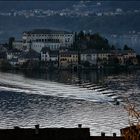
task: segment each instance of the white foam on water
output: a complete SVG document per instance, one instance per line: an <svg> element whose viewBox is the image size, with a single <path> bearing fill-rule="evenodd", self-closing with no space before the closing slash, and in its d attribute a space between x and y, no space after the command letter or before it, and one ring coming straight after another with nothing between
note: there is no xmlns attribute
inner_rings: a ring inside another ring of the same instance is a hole
<svg viewBox="0 0 140 140"><path fill-rule="evenodd" d="M80 99L89 101L104 102L112 101L112 98L110 98L100 92L98 92L94 90L88 90L87 88L83 88L76 86L72 85L68 85L56 82L53 82L45 80L38 80L26 78L20 75L10 74L4 73L0 75L1 82L0 83L5 85L7 86L0 86L1 91L2 90L18 92L24 92L30 94L35 94L53 96L67 98L76 99Z"/></svg>

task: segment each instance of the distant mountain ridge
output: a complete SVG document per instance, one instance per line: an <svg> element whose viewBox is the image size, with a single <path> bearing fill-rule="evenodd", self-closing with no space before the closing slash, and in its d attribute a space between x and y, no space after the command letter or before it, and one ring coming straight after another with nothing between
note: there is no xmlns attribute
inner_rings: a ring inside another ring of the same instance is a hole
<svg viewBox="0 0 140 140"><path fill-rule="evenodd" d="M7 41L9 37L14 36L18 39L20 39L23 31L26 31L39 28L48 28L62 30L73 31L77 31L84 30L88 32L94 32L92 33L98 32L101 34L105 35L114 34L128 34L129 32L140 33L140 2L138 1L124 1L113 1L115 2L109 1L105 2L103 1L99 2L99 1L51 1L48 2L44 1L39 2L37 1L27 1L29 2L21 1L8 2L6 1L0 1L0 12L2 13L0 16L0 42L2 42ZM17 17L16 12L23 10L28 10L29 11L34 9L39 9L50 10L54 11L55 14L56 10L59 13L49 16L49 15L44 17L42 16L31 16L32 13L27 13L27 17L22 15ZM68 14L63 16L63 10L68 12L66 13L68 13L74 10L76 14L77 15L85 12L89 13L89 16L76 16L72 14L74 16L69 16ZM122 14L115 15L111 15L111 13L117 11L115 10L121 11ZM8 16L2 15L5 11L7 13L12 12L13 16ZM110 15L107 16L102 15L101 13L106 13L110 11ZM90 15L89 11L92 11L92 14ZM126 13L127 11L127 14L123 14ZM95 13L96 15L93 14Z"/></svg>

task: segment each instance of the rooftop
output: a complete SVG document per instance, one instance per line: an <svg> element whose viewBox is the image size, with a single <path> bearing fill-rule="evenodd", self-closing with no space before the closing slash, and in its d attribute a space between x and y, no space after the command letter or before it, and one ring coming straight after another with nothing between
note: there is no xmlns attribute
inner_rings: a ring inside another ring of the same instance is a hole
<svg viewBox="0 0 140 140"><path fill-rule="evenodd" d="M60 54L77 54L78 56L78 52L76 51L61 51Z"/></svg>
<svg viewBox="0 0 140 140"><path fill-rule="evenodd" d="M31 50L28 51L30 52L23 52L20 56L20 58L24 58L28 59L39 58L40 55L38 55L40 54L35 51L31 49Z"/></svg>
<svg viewBox="0 0 140 140"><path fill-rule="evenodd" d="M22 33L33 34L71 34L71 32L58 30L48 29L35 29L31 31L26 31Z"/></svg>
<svg viewBox="0 0 140 140"><path fill-rule="evenodd" d="M59 51L55 50L49 50L51 49L47 47L43 47L41 51L41 52L46 53L47 51L50 55L50 56L54 57L52 56L57 56L59 53Z"/></svg>
<svg viewBox="0 0 140 140"><path fill-rule="evenodd" d="M15 48L14 49L8 50L7 53L21 53L21 51Z"/></svg>
<svg viewBox="0 0 140 140"><path fill-rule="evenodd" d="M0 129L0 138L3 140L9 140L11 139L20 140L18 139L23 140L47 140L45 139L50 140L124 140L124 138L120 136L118 137L114 132L113 136L105 136L105 133L101 133L101 136L90 136L90 129L88 128L82 128L78 126L77 128L39 128L39 125L35 125L35 128L24 128L14 127L14 129Z"/></svg>
<svg viewBox="0 0 140 140"><path fill-rule="evenodd" d="M15 129L1 129L0 131L0 135L1 139L8 140L12 139L19 140L19 139L22 140L47 140L45 139L50 140L88 140L90 139L90 135L89 128L38 128L40 127L32 128L23 128L15 127Z"/></svg>
<svg viewBox="0 0 140 140"><path fill-rule="evenodd" d="M50 48L46 47L43 47L41 50L41 52L46 53L46 52L50 52Z"/></svg>

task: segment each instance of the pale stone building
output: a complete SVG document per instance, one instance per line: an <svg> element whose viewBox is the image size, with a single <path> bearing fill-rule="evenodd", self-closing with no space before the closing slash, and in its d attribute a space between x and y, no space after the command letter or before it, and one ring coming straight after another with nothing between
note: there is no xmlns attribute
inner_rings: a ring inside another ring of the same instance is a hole
<svg viewBox="0 0 140 140"><path fill-rule="evenodd" d="M97 52L95 51L85 51L87 52L82 52L80 55L80 61L83 62L89 62L89 64L96 65L97 63Z"/></svg>
<svg viewBox="0 0 140 140"><path fill-rule="evenodd" d="M39 53L41 52L42 48L46 47L50 49L51 50L59 50L60 46L61 48L61 43L59 42L32 42L31 47L32 49Z"/></svg>
<svg viewBox="0 0 140 140"><path fill-rule="evenodd" d="M55 51L57 50L53 51L46 47L44 47L43 49L42 47L41 54L41 61L52 62L58 62L59 58L59 51Z"/></svg>
<svg viewBox="0 0 140 140"><path fill-rule="evenodd" d="M36 29L31 31L25 32L23 32L23 36L22 38L23 42L23 46L25 49L29 49L32 46L32 49L34 49L32 45L32 43L35 42L42 45L44 42L44 45L49 42L51 43L55 43L56 44L52 44L50 45L54 45L58 46L57 42L61 46L68 47L72 45L74 41L74 34L70 32L64 31L53 30L47 29Z"/></svg>
<svg viewBox="0 0 140 140"><path fill-rule="evenodd" d="M21 41L14 41L12 44L13 48L20 50L23 50L23 42Z"/></svg>
<svg viewBox="0 0 140 140"><path fill-rule="evenodd" d="M112 54L108 51L98 51L97 54L97 61L98 65L107 64L108 64L109 56Z"/></svg>

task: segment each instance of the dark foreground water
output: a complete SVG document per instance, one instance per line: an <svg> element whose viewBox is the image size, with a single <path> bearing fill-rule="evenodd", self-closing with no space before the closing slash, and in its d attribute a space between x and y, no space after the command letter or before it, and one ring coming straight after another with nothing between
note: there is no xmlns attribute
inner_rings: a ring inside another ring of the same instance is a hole
<svg viewBox="0 0 140 140"><path fill-rule="evenodd" d="M110 135L115 132L119 135L120 133L119 129L124 127L128 125L128 117L127 113L124 108L125 103L124 99L128 97L130 101L135 102L139 107L140 95L139 91L140 85L140 71L130 72L117 73L113 73L110 71L106 72L96 71L88 72L75 73L65 72L55 72L42 74L40 73L30 73L22 74L8 73L0 72L0 128L12 128L13 126L28 127L34 127L34 125L38 123L42 127L77 127L77 124L83 124L83 127L91 127L91 135L100 135L100 132L105 132ZM114 99L120 100L120 105L115 105Z"/></svg>

